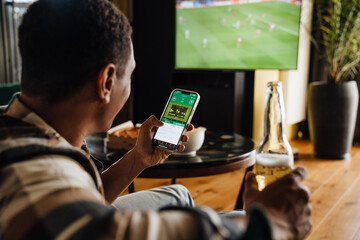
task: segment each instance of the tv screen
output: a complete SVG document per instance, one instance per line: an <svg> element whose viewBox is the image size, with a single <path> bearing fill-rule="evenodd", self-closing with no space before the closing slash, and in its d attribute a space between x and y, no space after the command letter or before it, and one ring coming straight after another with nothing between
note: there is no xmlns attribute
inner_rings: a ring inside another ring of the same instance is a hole
<svg viewBox="0 0 360 240"><path fill-rule="evenodd" d="M242 70L253 69L275 69L288 70L297 68L298 45L300 21L301 0L230 0L188 1L176 0L175 67L177 69L226 69Z"/></svg>

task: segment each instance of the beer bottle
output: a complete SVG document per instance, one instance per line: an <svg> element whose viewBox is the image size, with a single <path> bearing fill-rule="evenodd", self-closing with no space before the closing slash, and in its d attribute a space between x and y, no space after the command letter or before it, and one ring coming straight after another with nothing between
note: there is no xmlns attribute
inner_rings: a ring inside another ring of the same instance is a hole
<svg viewBox="0 0 360 240"><path fill-rule="evenodd" d="M282 89L282 82L269 82L267 84L266 101L264 119L264 132L259 145L256 150L256 161L254 169L259 190L263 189L270 183L290 172L293 167L294 160L293 157L292 149L285 135L285 113Z"/></svg>

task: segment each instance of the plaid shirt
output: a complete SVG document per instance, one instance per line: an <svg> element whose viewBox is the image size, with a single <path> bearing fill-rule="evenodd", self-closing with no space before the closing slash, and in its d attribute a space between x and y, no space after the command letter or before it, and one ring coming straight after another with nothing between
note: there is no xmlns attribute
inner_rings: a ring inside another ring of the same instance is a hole
<svg viewBox="0 0 360 240"><path fill-rule="evenodd" d="M217 239L230 238L242 235L232 222L221 218L213 211L209 209L172 208L160 211L145 211L121 212L116 210L105 202L102 184L100 176L91 160L82 165L68 154L51 153L32 156L26 159L17 159L22 153L27 146L38 145L55 149L66 149L84 156L88 153L73 147L50 126L35 113L25 106L18 97L14 97L8 108L4 109L4 115L21 121L26 127L20 126L14 129L21 133L21 137L14 137L15 132L6 127L0 128L0 239L126 239L205 239L212 238ZM34 126L47 136L47 138L41 138L34 136L30 130L28 135L26 125ZM15 149L8 157L13 157L12 162L1 166L6 159L4 152Z"/></svg>

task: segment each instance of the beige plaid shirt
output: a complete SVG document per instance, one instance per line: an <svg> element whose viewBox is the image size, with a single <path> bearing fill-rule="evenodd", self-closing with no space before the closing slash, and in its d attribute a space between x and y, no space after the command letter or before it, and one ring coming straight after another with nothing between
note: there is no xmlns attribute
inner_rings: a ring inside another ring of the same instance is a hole
<svg viewBox="0 0 360 240"><path fill-rule="evenodd" d="M100 175L96 170L97 185L92 176L75 160L70 157L59 155L49 154L35 157L7 165L0 169L0 239L80 239L84 238L91 239L198 239L205 234L203 226L205 221L200 221L201 217L195 212L191 210L144 211L126 212L117 211L105 202ZM12 136L5 136L6 129L0 127L0 153L9 148L37 144L55 147L60 147L82 151L73 147L50 126L21 102L16 96L5 111L6 115L34 125L52 137L48 139L43 139L28 137L13 138ZM197 210L212 217L210 222L218 226L209 236L219 239L230 233L223 226L221 219L211 210ZM94 164L89 160L94 169Z"/></svg>

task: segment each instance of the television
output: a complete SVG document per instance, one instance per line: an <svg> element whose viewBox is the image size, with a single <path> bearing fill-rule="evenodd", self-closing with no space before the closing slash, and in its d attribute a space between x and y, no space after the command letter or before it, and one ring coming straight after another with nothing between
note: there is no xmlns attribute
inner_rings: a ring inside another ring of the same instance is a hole
<svg viewBox="0 0 360 240"><path fill-rule="evenodd" d="M298 49L300 22L301 0L220 0L192 1L176 0L175 7L175 69L234 70L272 69L287 70L297 69Z"/></svg>

